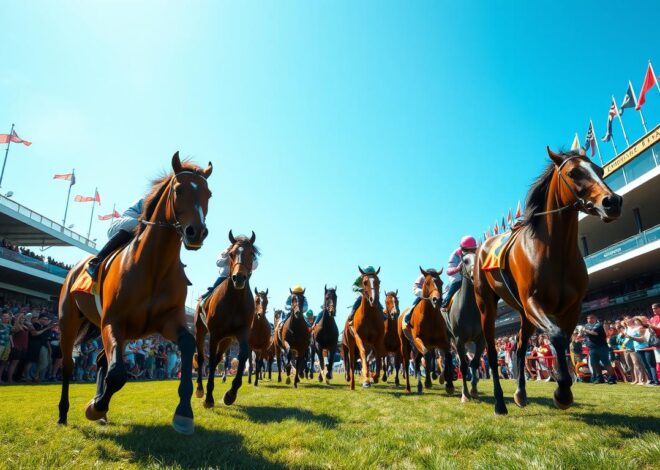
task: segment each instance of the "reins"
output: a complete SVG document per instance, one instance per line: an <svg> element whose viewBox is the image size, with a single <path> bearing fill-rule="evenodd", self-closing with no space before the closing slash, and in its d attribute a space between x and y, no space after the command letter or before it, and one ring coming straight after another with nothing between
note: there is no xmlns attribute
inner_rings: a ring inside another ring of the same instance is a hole
<svg viewBox="0 0 660 470"><path fill-rule="evenodd" d="M580 210L586 213L594 205L590 201L586 201L578 195L574 187L568 183L561 171L564 165L573 159L580 158L579 156L573 156L564 160L556 170L560 179L568 188L576 199L574 203L565 205L557 209L547 211L539 212L532 214L533 217L563 212L568 209L573 209ZM555 196L556 200L557 196Z"/></svg>

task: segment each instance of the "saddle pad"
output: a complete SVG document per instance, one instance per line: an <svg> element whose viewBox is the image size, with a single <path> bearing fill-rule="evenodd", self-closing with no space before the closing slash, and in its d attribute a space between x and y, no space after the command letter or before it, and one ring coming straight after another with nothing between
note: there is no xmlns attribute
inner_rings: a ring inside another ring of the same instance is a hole
<svg viewBox="0 0 660 470"><path fill-rule="evenodd" d="M505 256L511 243L514 239L513 232L509 231L495 236L495 240L492 245L481 268L483 271L487 271L505 268L506 260Z"/></svg>
<svg viewBox="0 0 660 470"><path fill-rule="evenodd" d="M96 283L87 272L87 263L85 263L84 269L79 273L74 282L71 290L74 292L80 292L89 294L93 294L92 290L94 289Z"/></svg>

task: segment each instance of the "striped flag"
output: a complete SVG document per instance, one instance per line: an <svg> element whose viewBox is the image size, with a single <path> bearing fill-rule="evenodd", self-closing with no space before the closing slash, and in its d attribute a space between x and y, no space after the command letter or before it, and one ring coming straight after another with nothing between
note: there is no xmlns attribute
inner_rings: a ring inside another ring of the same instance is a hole
<svg viewBox="0 0 660 470"><path fill-rule="evenodd" d="M574 151L579 150L580 146L580 143L578 133L576 132L571 146L571 150Z"/></svg>
<svg viewBox="0 0 660 470"><path fill-rule="evenodd" d="M585 142L584 147L587 152L590 148L592 158L595 154L596 141L595 139L593 127L591 122L590 122L586 137L585 138Z"/></svg>
<svg viewBox="0 0 660 470"><path fill-rule="evenodd" d="M512 215L512 211L510 208L508 214L507 219L507 223L510 227L512 225L513 221Z"/></svg>
<svg viewBox="0 0 660 470"><path fill-rule="evenodd" d="M600 139L605 142L611 141L610 140L612 136L612 123L614 118L617 114L616 104L613 101L612 103L608 113L607 129L606 134Z"/></svg>
<svg viewBox="0 0 660 470"><path fill-rule="evenodd" d="M496 219L493 231L494 235L500 234L499 233L498 223Z"/></svg>
<svg viewBox="0 0 660 470"><path fill-rule="evenodd" d="M21 139L17 134L16 132L12 130L11 136L10 134L0 134L0 144L12 142L13 143L21 143L25 145L25 146L29 146L33 143L32 142L25 140Z"/></svg>
<svg viewBox="0 0 660 470"><path fill-rule="evenodd" d="M100 194L96 190L95 196L88 196L76 195L74 199L75 202L97 202L100 206L101 204Z"/></svg>
<svg viewBox="0 0 660 470"><path fill-rule="evenodd" d="M521 217L522 215L521 204L519 199L517 206L517 208L515 214L515 218L517 219Z"/></svg>
<svg viewBox="0 0 660 470"><path fill-rule="evenodd" d="M633 108L637 106L634 95L634 91L630 82L629 86L624 97L620 106L619 107L620 111L620 115L623 115L625 108Z"/></svg>
<svg viewBox="0 0 660 470"><path fill-rule="evenodd" d="M98 219L102 221L105 221L110 220L116 218L120 218L121 216L121 214L117 211L115 210L114 212L109 214L103 215L98 215Z"/></svg>
<svg viewBox="0 0 660 470"><path fill-rule="evenodd" d="M504 232L506 230L505 219L503 216L501 226L501 231Z"/></svg>
<svg viewBox="0 0 660 470"><path fill-rule="evenodd" d="M69 173L65 174L54 174L53 179L63 180L68 181L70 181L70 185L72 186L76 183L75 174L73 173Z"/></svg>

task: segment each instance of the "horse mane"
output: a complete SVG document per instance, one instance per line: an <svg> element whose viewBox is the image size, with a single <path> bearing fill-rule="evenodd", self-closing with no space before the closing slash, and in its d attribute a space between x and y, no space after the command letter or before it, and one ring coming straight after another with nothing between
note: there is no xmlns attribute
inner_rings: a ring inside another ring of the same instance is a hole
<svg viewBox="0 0 660 470"><path fill-rule="evenodd" d="M233 237L236 241L234 245L250 245L250 238L244 235L240 235ZM255 245L251 245L252 247L255 258L260 256L261 254L260 249Z"/></svg>
<svg viewBox="0 0 660 470"><path fill-rule="evenodd" d="M156 178L152 181L152 187L144 198L143 209L140 219L149 221L155 211L158 203L164 192L168 187L173 177L175 176L173 172L164 174ZM188 161L183 161L182 166L183 170L199 172L200 168L196 165ZM136 230L137 230L136 234L138 235L142 233L147 226L143 224L138 224Z"/></svg>
<svg viewBox="0 0 660 470"><path fill-rule="evenodd" d="M537 212L545 210L545 206L547 199L550 186L556 167L554 163L550 162L543 172L531 185L526 197L525 209L522 218L521 225L528 226L535 230L537 223L541 220L534 216ZM582 156L576 151L562 152L558 154L564 158L578 157Z"/></svg>

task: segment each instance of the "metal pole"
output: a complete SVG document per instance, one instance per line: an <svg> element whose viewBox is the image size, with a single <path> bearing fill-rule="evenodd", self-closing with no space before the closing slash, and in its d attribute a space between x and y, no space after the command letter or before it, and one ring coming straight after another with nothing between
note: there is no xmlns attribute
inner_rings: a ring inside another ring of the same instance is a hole
<svg viewBox="0 0 660 470"><path fill-rule="evenodd" d="M595 144L600 163L601 167L602 167L604 163L603 162L602 156L600 151L598 141L598 137L596 137L595 128L594 128L592 119L590 117L590 124L592 133L592 137Z"/></svg>
<svg viewBox="0 0 660 470"><path fill-rule="evenodd" d="M650 58L649 61L649 66L655 82L656 87L660 93L660 84L659 84L653 68L651 62Z"/></svg>
<svg viewBox="0 0 660 470"><path fill-rule="evenodd" d="M68 210L68 205L69 205L71 189L74 181L75 181L75 167L72 171L72 179L69 186L68 190L66 203L64 216L62 225L65 229L66 227L66 221Z"/></svg>
<svg viewBox="0 0 660 470"><path fill-rule="evenodd" d="M113 207L112 212L111 221L114 220L115 216L114 217L115 211L116 203L113 203Z"/></svg>
<svg viewBox="0 0 660 470"><path fill-rule="evenodd" d="M648 131L646 122L641 107L638 112L639 112L640 117L642 125L645 135L648 134ZM658 163L658 157L654 147L651 148L653 159L654 157L654 162L657 167ZM637 104L637 98L631 83L629 80L629 85L632 91L633 97L635 104L636 106Z"/></svg>
<svg viewBox="0 0 660 470"><path fill-rule="evenodd" d="M628 138L623 124L622 119L617 106L616 103L614 96L612 94L612 101L615 108L616 117L617 116L621 126L625 142L626 142L626 146L629 147L630 146Z"/></svg>
<svg viewBox="0 0 660 470"><path fill-rule="evenodd" d="M610 140L612 144L615 154L614 156L615 158L618 154L618 152L613 135L610 135Z"/></svg>
<svg viewBox="0 0 660 470"><path fill-rule="evenodd" d="M8 152L10 147L11 139L13 134L14 128L14 123L12 123L11 130L9 134L9 139L8 141L4 159L2 169L0 175L0 187L2 187L2 180L4 175L5 169L6 164L8 156Z"/></svg>
<svg viewBox="0 0 660 470"><path fill-rule="evenodd" d="M96 201L97 188L95 188L94 197L94 199L91 213L90 220L87 237L88 241L90 240L91 229Z"/></svg>

